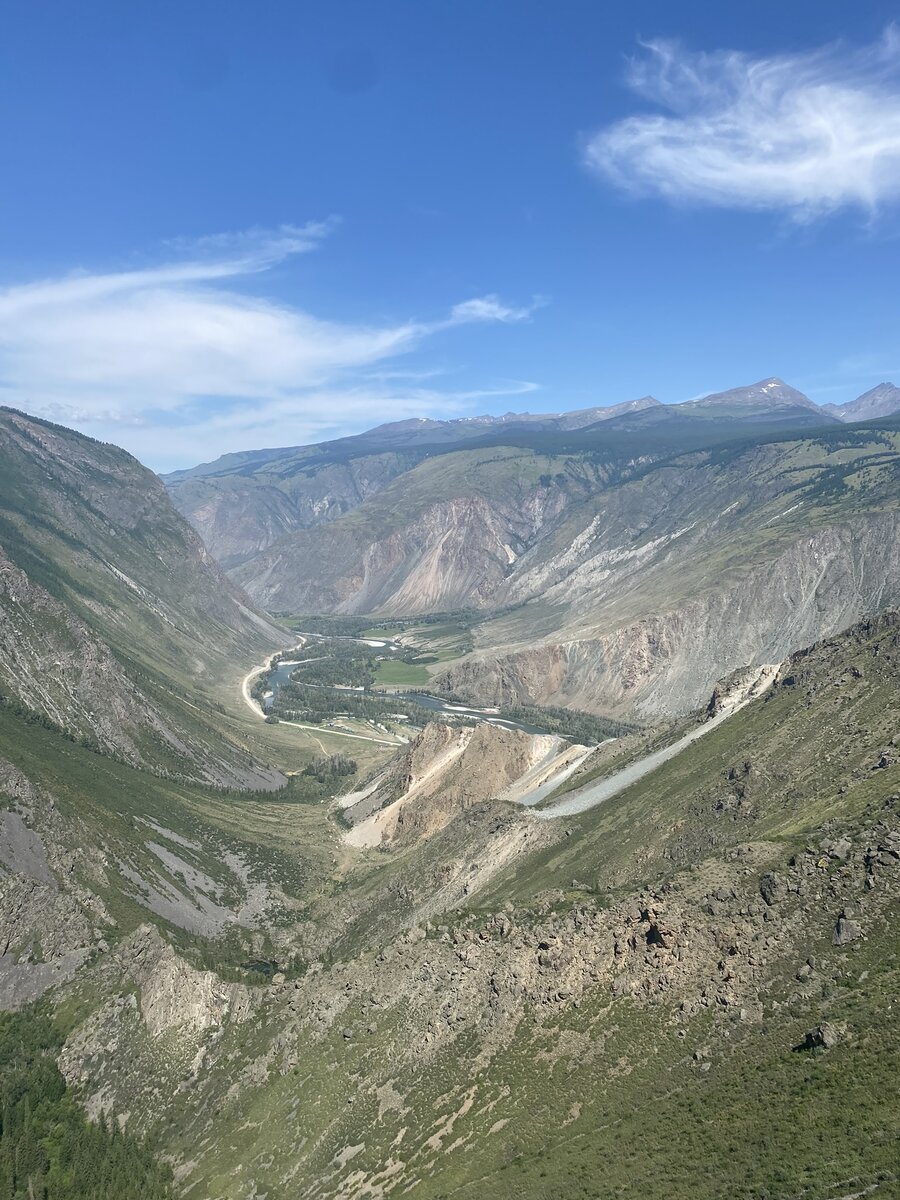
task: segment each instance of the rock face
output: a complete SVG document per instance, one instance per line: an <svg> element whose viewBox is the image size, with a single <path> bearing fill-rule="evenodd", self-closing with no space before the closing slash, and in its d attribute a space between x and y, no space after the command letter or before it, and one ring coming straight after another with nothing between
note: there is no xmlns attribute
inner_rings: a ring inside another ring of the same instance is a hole
<svg viewBox="0 0 900 1200"><path fill-rule="evenodd" d="M192 528L176 513L160 480L125 451L8 409L0 409L0 514L4 520L0 540L9 559L57 597L74 606L92 628L101 626L113 646L126 631L140 650L140 633L128 625L129 614L138 608L159 659L176 646L181 653L192 642L195 656L219 654L245 640L266 646L281 636L219 569Z"/></svg>
<svg viewBox="0 0 900 1200"><path fill-rule="evenodd" d="M520 454L493 452L485 463L467 456L441 462L441 481L434 480L435 467L428 462L395 482L366 507L338 522L295 533L233 571L234 578L269 610L322 611L349 613L388 611L398 615L465 607L492 608L521 553L571 502L589 490L598 470L573 471L553 478L540 471L530 455L520 467ZM407 519L397 526L396 513L407 514ZM453 477L444 496L445 473Z"/></svg>
<svg viewBox="0 0 900 1200"><path fill-rule="evenodd" d="M140 1012L147 1029L154 1038L173 1030L181 1034L196 1035L230 1021L239 1022L245 1018L250 1008L249 989L239 984L225 984L214 972L195 970L165 942L154 927L145 925L138 928L118 952L118 958L126 973L138 986L140 993Z"/></svg>
<svg viewBox="0 0 900 1200"><path fill-rule="evenodd" d="M780 661L802 646L841 629L886 604L900 604L900 515L885 512L799 538L772 561L750 570L738 584L713 591L634 622L624 621L612 630L572 640L546 639L543 644L509 652L482 650L449 669L438 681L454 693L486 703L509 705L521 700L564 705L607 713L635 713L644 719L689 712L708 696L717 679L744 665ZM606 582L587 598L587 582L592 572L585 570L585 594L576 601L581 612L590 604L598 616L606 608L605 624L613 624L622 608L620 575L610 570ZM676 552L669 550L662 561L646 561L645 584L672 570ZM486 625L478 640L486 642L491 627Z"/></svg>
<svg viewBox="0 0 900 1200"><path fill-rule="evenodd" d="M514 786L543 764L557 768L571 754L584 751L584 747L566 748L558 736L534 735L481 722L473 728L431 722L403 751L399 752L377 779L362 791L343 798L341 804L345 820L353 826L345 837L350 846L410 846L434 835L462 813L487 800L506 796Z"/></svg>
<svg viewBox="0 0 900 1200"><path fill-rule="evenodd" d="M337 520L383 490L395 478L414 466L422 455L414 452L374 453L345 461L321 462L299 450L293 459L291 450L284 452L286 461L266 462L259 474L250 474L245 467L232 473L226 466L220 474L179 473L168 481L173 502L197 530L220 564L230 569L263 552L285 534Z"/></svg>

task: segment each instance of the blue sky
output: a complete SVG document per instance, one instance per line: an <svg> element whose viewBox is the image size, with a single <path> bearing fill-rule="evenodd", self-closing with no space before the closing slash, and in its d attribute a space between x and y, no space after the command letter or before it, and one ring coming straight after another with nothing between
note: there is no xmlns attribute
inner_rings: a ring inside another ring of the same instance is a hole
<svg viewBox="0 0 900 1200"><path fill-rule="evenodd" d="M171 3L7 0L0 17L0 400L122 444L158 470L191 464L230 450L317 440L406 416L554 410L618 402L650 393L668 403L777 374L822 402L849 399L883 379L899 376L896 285L900 200L900 40L889 4L757 0L754 5L459 0Z"/></svg>

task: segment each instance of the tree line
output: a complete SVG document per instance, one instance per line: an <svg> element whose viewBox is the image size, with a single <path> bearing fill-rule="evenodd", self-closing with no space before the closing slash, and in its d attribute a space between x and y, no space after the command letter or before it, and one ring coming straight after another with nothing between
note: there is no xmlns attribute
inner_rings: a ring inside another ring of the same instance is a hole
<svg viewBox="0 0 900 1200"><path fill-rule="evenodd" d="M142 1143L103 1117L96 1123L89 1122L71 1094L56 1064L63 1038L50 1019L27 1012L0 1014L0 1200L174 1200L171 1170L157 1161Z"/></svg>

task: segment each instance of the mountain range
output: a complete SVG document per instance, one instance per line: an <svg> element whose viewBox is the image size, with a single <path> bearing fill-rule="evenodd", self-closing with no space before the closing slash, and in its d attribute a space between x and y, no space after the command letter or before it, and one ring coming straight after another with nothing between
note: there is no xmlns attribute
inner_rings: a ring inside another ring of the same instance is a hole
<svg viewBox="0 0 900 1200"><path fill-rule="evenodd" d="M136 765L223 785L277 783L278 775L252 759L246 748L221 738L212 694L230 669L231 656L254 646L258 653L280 646L284 636L219 569L191 527L173 509L159 479L125 452L6 408L0 411L0 686L6 699L73 736Z"/></svg>
<svg viewBox="0 0 900 1200"><path fill-rule="evenodd" d="M734 389L674 405L664 405L650 396L621 404L556 414L510 414L439 421L422 418L379 426L363 434L314 445L229 454L211 463L163 476L177 507L195 526L218 561L229 567L250 560L288 533L340 518L428 457L497 438L517 444L527 435L585 430L612 456L665 452L667 435L686 441L739 435L743 423L761 422L771 426L825 425L888 416L900 410L900 390L885 382L848 404L820 406L774 377L751 386ZM627 435L642 431L648 436L645 447L635 444Z"/></svg>

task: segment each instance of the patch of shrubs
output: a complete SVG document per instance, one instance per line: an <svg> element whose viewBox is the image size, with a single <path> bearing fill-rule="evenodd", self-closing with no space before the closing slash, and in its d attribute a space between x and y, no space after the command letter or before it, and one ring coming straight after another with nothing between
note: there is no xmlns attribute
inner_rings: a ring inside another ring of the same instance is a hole
<svg viewBox="0 0 900 1200"><path fill-rule="evenodd" d="M326 785L344 777L355 774L357 770L357 761L345 754L340 752L331 755L317 756L305 767L302 773L315 778L321 783Z"/></svg>

